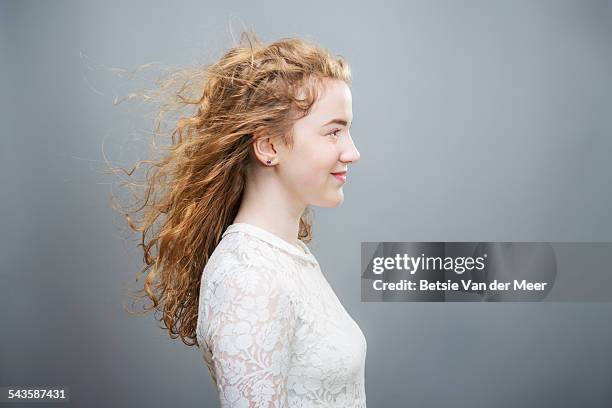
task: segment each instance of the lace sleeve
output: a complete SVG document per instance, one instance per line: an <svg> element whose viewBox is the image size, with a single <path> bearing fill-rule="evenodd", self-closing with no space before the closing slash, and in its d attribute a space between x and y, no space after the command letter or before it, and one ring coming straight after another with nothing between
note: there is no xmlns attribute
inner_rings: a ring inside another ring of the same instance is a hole
<svg viewBox="0 0 612 408"><path fill-rule="evenodd" d="M291 343L295 327L295 320L293 306L287 293L282 287L277 276L271 272L260 268L228 274L215 288L209 302L210 343L221 407L287 407L287 378L291 354Z"/></svg>

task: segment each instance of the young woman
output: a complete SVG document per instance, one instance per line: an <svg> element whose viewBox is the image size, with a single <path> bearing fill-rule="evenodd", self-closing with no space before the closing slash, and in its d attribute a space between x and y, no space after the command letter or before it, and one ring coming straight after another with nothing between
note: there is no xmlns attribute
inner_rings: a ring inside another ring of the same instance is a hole
<svg viewBox="0 0 612 408"><path fill-rule="evenodd" d="M173 135L174 144L169 154L155 163L147 192L162 191L159 201L141 207L150 209L141 230L147 266L155 268L146 277L144 291L152 300L172 338L180 336L187 345L198 345L218 392L222 407L366 407L364 376L367 343L363 333L341 304L306 244L312 239L307 206L335 207L343 202L343 188L350 166L361 157L349 133L353 118L349 66L345 60L312 43L298 39L283 39L267 45L249 37L206 68L200 82L198 97L188 102L198 109L193 116L181 119ZM160 215L166 215L160 231L145 244L145 234ZM155 257L149 252L154 243L159 250Z"/></svg>

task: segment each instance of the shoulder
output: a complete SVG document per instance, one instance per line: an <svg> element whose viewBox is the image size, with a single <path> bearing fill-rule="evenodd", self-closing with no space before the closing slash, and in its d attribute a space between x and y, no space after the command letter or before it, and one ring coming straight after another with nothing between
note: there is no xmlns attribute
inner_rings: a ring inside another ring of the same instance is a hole
<svg viewBox="0 0 612 408"><path fill-rule="evenodd" d="M282 256L277 249L256 237L240 232L236 232L223 237L211 255L204 269L204 278L210 282L219 282L231 278L239 279L246 276L260 275L269 278L275 277L279 282L288 278L288 271L279 260Z"/></svg>
<svg viewBox="0 0 612 408"><path fill-rule="evenodd" d="M259 239L240 232L236 232L223 237L211 255L203 271L203 283L209 290L213 290L220 286L239 286L247 283L252 284L261 281L260 290L279 288L285 288L290 280L289 271L279 260L279 255L274 247Z"/></svg>
<svg viewBox="0 0 612 408"><path fill-rule="evenodd" d="M219 333L220 328L229 322L264 322L273 319L281 319L290 320L294 319L295 301L296 296L292 283L282 269L270 262L244 240L235 240L232 234L225 237L215 250L204 270L200 292L200 309L198 321L200 336L205 340L215 333Z"/></svg>

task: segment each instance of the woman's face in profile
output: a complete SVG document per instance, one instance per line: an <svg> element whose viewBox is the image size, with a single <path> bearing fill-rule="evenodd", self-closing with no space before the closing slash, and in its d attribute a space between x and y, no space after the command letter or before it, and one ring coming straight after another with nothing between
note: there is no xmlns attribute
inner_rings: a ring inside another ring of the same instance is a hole
<svg viewBox="0 0 612 408"><path fill-rule="evenodd" d="M340 80L324 79L325 87L312 107L308 115L295 122L293 127L294 145L292 150L282 149L278 168L279 176L283 184L293 191L303 204L324 207L335 207L342 203L344 198L342 188L345 183L350 181L350 170L348 165L359 160L360 156L350 135L350 128L353 119L351 91L346 83ZM331 173L348 171L345 182L336 176Z"/></svg>

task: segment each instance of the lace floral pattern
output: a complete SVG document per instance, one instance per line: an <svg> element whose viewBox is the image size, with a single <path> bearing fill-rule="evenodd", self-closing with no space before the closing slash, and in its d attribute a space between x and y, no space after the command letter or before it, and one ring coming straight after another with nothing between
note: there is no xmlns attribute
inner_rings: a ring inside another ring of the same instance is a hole
<svg viewBox="0 0 612 408"><path fill-rule="evenodd" d="M198 342L213 381L217 388L222 407L366 407L364 376L367 343L360 329L343 307L322 273L316 260L306 245L295 246L275 235L251 224L235 223L228 227L203 272L197 329Z"/></svg>

